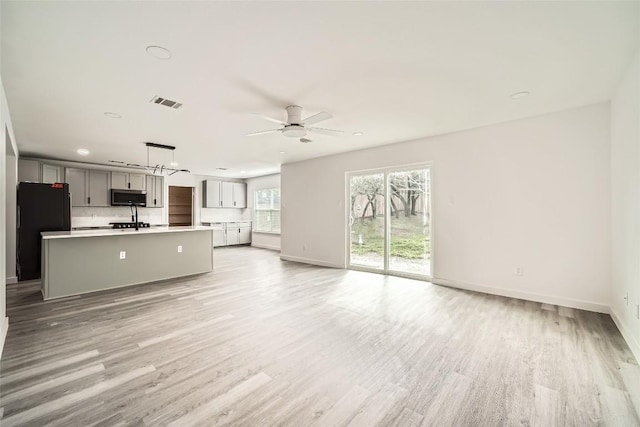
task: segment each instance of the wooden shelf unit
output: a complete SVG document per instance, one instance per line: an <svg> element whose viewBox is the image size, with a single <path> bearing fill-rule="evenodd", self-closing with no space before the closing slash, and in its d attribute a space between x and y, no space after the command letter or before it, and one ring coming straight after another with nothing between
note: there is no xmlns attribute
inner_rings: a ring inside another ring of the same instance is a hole
<svg viewBox="0 0 640 427"><path fill-rule="evenodd" d="M193 225L193 187L187 187L169 186L169 226L189 226Z"/></svg>

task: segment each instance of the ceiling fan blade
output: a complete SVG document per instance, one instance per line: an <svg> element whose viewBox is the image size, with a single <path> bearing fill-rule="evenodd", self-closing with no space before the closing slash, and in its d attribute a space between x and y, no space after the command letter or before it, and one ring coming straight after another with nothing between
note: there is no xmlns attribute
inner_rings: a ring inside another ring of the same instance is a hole
<svg viewBox="0 0 640 427"><path fill-rule="evenodd" d="M313 127L308 127L310 128L306 128L306 130L311 132L323 134L333 136L338 136L342 135L345 131L321 128Z"/></svg>
<svg viewBox="0 0 640 427"><path fill-rule="evenodd" d="M263 115L258 113L252 113L255 115L262 118L262 119L275 123L282 125L286 125L286 123L280 120L272 118L268 116Z"/></svg>
<svg viewBox="0 0 640 427"><path fill-rule="evenodd" d="M321 112L306 118L302 122L307 126L326 120L327 120L333 117L332 115L326 112Z"/></svg>
<svg viewBox="0 0 640 427"><path fill-rule="evenodd" d="M253 136L265 134L277 132L281 132L281 129L273 129L271 130L261 131L247 134L244 136Z"/></svg>

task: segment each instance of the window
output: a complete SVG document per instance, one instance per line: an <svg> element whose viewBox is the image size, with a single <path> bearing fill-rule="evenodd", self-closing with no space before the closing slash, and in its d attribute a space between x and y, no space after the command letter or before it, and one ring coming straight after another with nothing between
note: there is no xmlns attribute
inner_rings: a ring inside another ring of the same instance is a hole
<svg viewBox="0 0 640 427"><path fill-rule="evenodd" d="M256 190L254 194L254 216L253 231L258 232L280 234L280 188L273 188L271 189L264 189Z"/></svg>

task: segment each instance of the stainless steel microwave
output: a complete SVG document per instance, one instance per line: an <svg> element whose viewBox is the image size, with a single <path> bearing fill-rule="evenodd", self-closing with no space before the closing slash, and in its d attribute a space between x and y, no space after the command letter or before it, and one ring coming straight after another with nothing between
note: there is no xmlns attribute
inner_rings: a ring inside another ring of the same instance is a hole
<svg viewBox="0 0 640 427"><path fill-rule="evenodd" d="M131 190L111 189L111 206L131 206L133 205L145 207L146 205L146 191L138 190Z"/></svg>

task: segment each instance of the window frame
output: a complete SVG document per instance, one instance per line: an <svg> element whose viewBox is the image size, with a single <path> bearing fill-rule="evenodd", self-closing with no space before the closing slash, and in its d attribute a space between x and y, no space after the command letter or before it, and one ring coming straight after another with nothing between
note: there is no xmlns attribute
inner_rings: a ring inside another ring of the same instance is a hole
<svg viewBox="0 0 640 427"><path fill-rule="evenodd" d="M281 211L281 203L275 204L274 201L274 192L278 191L278 198L281 198L281 187L270 187L268 188L262 188L254 190L253 199L253 223L252 232L257 233L279 235L281 234L281 219L280 215ZM278 212L278 231L273 231L273 223L271 219L269 222L271 231L261 230L258 229L258 212ZM258 208L258 194L265 191L270 191L270 209L264 209Z"/></svg>

